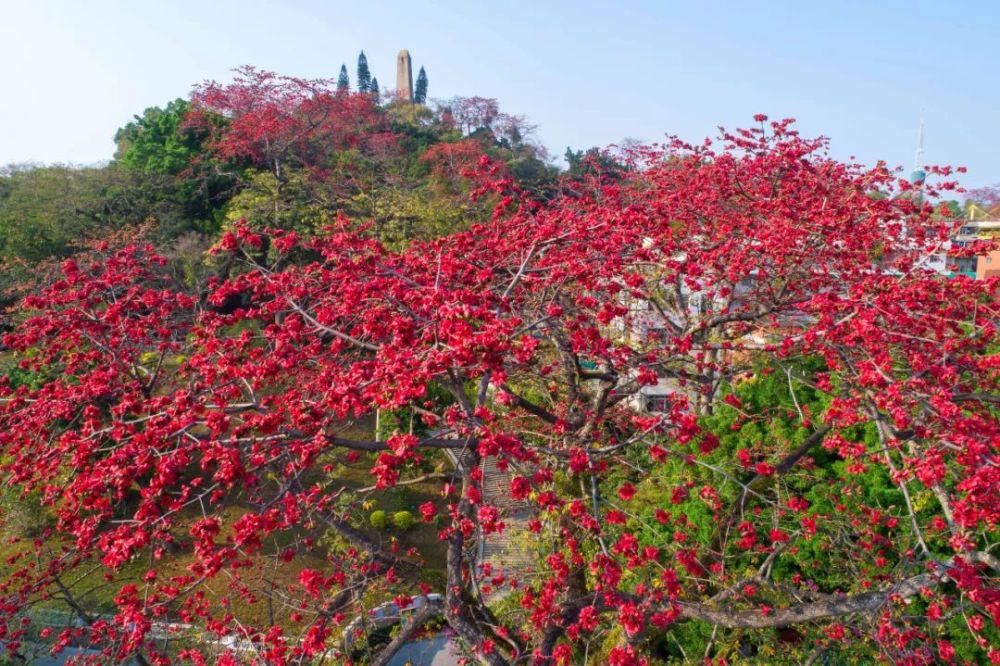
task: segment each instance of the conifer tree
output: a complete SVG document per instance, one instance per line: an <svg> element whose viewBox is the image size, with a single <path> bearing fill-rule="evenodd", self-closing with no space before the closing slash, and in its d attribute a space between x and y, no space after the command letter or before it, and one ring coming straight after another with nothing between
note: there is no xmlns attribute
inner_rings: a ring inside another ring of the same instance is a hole
<svg viewBox="0 0 1000 666"><path fill-rule="evenodd" d="M357 71L357 81L358 91L364 93L370 91L371 83L371 74L368 65L367 58L362 50L358 58Z"/></svg>
<svg viewBox="0 0 1000 666"><path fill-rule="evenodd" d="M337 81L337 93L348 93L350 85L348 73L346 67L343 63Z"/></svg>
<svg viewBox="0 0 1000 666"><path fill-rule="evenodd" d="M372 96L377 105L380 101L380 89L379 84L377 78L372 78L369 88L369 92Z"/></svg>
<svg viewBox="0 0 1000 666"><path fill-rule="evenodd" d="M418 104L425 104L427 99L428 79L423 66L421 66L418 75L415 88L414 97L414 102Z"/></svg>

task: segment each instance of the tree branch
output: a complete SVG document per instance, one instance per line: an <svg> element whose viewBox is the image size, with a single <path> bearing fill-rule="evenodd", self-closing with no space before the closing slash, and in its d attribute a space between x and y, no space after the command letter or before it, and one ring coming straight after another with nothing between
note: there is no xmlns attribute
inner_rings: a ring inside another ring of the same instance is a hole
<svg viewBox="0 0 1000 666"><path fill-rule="evenodd" d="M334 446L356 450L375 452L391 450L386 440L354 440L336 437L327 438L328 443ZM437 437L428 437L420 440L417 448L461 449L476 444L478 440L465 438L461 439L449 439Z"/></svg>
<svg viewBox="0 0 1000 666"><path fill-rule="evenodd" d="M386 666L392 658L403 646L417 630L433 616L441 613L443 604L439 601L432 601L424 597L425 603L406 623L398 634L371 662L372 666Z"/></svg>
<svg viewBox="0 0 1000 666"><path fill-rule="evenodd" d="M527 412L547 423L551 424L555 424L558 420L554 414L517 394L507 384L503 384L502 390L511 395L514 399L516 405Z"/></svg>
<svg viewBox="0 0 1000 666"><path fill-rule="evenodd" d="M894 598L904 599L919 594L922 589L937 585L947 576L942 572L937 574L927 573L911 577L883 590L850 596L832 597L817 601L794 605L765 614L761 610L729 611L710 608L704 605L684 602L678 602L682 617L696 619L729 628L762 628L781 627L850 614L868 612L878 610Z"/></svg>

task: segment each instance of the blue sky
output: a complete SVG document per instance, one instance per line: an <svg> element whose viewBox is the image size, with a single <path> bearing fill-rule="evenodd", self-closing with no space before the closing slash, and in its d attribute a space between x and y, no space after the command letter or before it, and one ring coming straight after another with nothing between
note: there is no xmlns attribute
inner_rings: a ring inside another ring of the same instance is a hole
<svg viewBox="0 0 1000 666"><path fill-rule="evenodd" d="M6 54L0 73L0 163L31 161L89 163L111 158L115 129L146 108L188 94L194 82L227 78L232 67L245 64L303 77L334 77L345 62L353 75L357 53L363 48L382 86L394 85L394 55L404 46L428 72L432 99L475 94L499 98L504 110L525 115L539 126L538 137L558 158L568 146L606 145L630 137L649 141L673 132L691 141L714 134L717 126L747 126L755 112L798 119L803 134L830 136L836 156L912 167L919 121L926 123L926 162L968 166L964 182L971 187L1000 182L1000 141L996 138L1000 104L1000 2L811 2L612 1L390 2L175 0L168 2L138 1L0 0L0 46Z"/></svg>

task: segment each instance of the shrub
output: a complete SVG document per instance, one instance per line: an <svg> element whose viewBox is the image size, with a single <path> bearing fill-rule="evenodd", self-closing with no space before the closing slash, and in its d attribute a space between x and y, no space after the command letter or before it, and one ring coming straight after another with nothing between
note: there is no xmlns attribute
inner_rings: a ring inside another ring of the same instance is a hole
<svg viewBox="0 0 1000 666"><path fill-rule="evenodd" d="M371 525L377 529L384 529L387 524L386 512L382 510L376 510L371 513L369 518Z"/></svg>
<svg viewBox="0 0 1000 666"><path fill-rule="evenodd" d="M413 515L410 511L403 510L394 513L392 519L394 525L399 529L405 531L411 529L415 523L415 519Z"/></svg>

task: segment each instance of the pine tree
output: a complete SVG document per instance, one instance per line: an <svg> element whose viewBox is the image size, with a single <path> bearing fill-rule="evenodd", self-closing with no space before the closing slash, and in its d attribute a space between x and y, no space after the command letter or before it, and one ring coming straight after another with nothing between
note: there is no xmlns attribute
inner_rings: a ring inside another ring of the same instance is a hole
<svg viewBox="0 0 1000 666"><path fill-rule="evenodd" d="M418 104L425 104L427 99L428 79L423 66L421 66L418 75L415 88L414 97L414 102Z"/></svg>
<svg viewBox="0 0 1000 666"><path fill-rule="evenodd" d="M375 103L378 104L380 101L380 89L379 84L377 78L372 78L369 88L369 92L372 96Z"/></svg>
<svg viewBox="0 0 1000 666"><path fill-rule="evenodd" d="M357 71L357 81L358 91L362 93L369 92L371 85L371 74L368 65L367 58L362 50L358 58Z"/></svg>
<svg viewBox="0 0 1000 666"><path fill-rule="evenodd" d="M342 64L337 82L337 93L348 93L350 85L348 73L345 65Z"/></svg>

